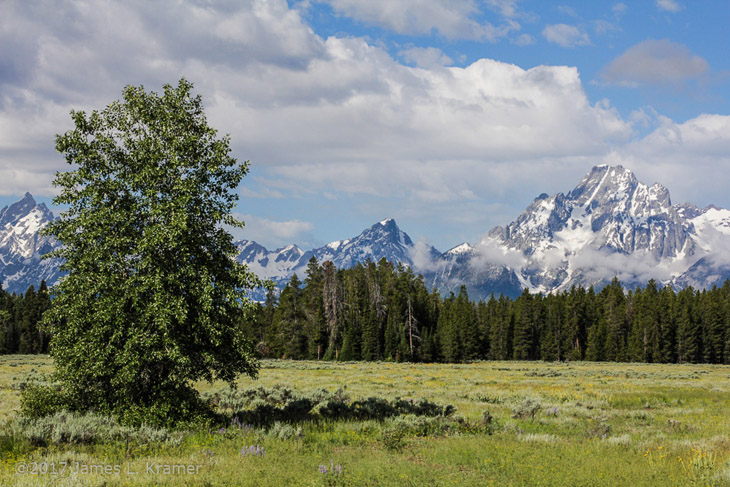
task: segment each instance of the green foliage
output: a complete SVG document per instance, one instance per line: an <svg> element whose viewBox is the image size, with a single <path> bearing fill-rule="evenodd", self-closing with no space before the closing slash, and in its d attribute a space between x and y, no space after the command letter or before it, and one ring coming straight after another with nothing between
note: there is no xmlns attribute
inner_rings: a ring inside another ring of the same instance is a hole
<svg viewBox="0 0 730 487"><path fill-rule="evenodd" d="M57 385L37 384L31 384L24 387L21 393L21 415L28 418L35 419L51 415L62 411L71 409L74 401Z"/></svg>
<svg viewBox="0 0 730 487"><path fill-rule="evenodd" d="M304 290L298 279L293 279L282 292L278 308L270 300L272 321L260 323L257 335L267 337L263 348L278 351L268 356L349 361L469 362L476 360L612 361L716 363L730 363L730 279L723 287L699 292L690 287L676 294L671 287L661 287L651 280L645 288L626 291L617 278L597 293L593 289L576 286L559 294L531 294L527 289L516 299L500 296L476 303L469 300L466 286L461 286L457 296L452 292L443 299L436 290L427 290L422 276L416 276L410 269L385 261L360 263L349 269L335 271L330 261L320 266L313 257L309 262Z"/></svg>
<svg viewBox="0 0 730 487"><path fill-rule="evenodd" d="M192 84L182 79L176 87L166 85L162 96L131 85L123 90L123 100L93 113L71 112L75 128L57 137L56 148L75 169L57 175L54 184L61 190L54 203L69 209L45 230L64 245L49 256L64 259L63 270L69 272L54 289L54 305L44 318L54 333L51 350L56 366L56 377L75 410L109 412L130 423L150 422L165 426L206 414L192 383L199 380L233 382L240 373L255 377L258 369L252 346L240 325L240 317L253 309L245 290L262 283L245 266L234 261L235 247L223 225L243 226L230 215L238 198L235 190L249 168L231 157L228 137L218 138L215 130L207 125L200 97L191 95Z"/></svg>
<svg viewBox="0 0 730 487"><path fill-rule="evenodd" d="M0 288L0 354L13 354L17 353L28 354L47 353L51 334L40 325L42 314L52 306L47 286L45 281L41 281L37 292L34 286L30 286L25 294L9 294Z"/></svg>

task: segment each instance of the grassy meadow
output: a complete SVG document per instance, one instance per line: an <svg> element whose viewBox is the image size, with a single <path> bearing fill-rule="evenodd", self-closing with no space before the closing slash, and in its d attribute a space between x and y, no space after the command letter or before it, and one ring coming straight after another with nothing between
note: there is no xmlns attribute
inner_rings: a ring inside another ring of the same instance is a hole
<svg viewBox="0 0 730 487"><path fill-rule="evenodd" d="M17 414L21 384L53 369L48 356L0 356L0 486L58 485L283 486L622 486L693 485L730 486L730 366L590 363L482 362L471 364L420 364L263 361L258 381L241 379L240 388L285 386L304 394L324 389L346 395L352 400L369 397L427 399L440 405L454 405L457 411L449 417L397 416L381 420L326 420L256 426L241 424L180 432L121 429L97 419L79 421L61 418L71 433L48 433L41 424L19 422ZM225 397L225 384L199 384L202 394L212 398ZM100 431L124 431L106 435Z"/></svg>

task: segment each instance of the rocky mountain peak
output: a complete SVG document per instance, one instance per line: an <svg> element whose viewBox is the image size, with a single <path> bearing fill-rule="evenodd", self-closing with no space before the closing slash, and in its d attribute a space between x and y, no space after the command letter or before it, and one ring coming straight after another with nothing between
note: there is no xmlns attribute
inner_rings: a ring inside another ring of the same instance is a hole
<svg viewBox="0 0 730 487"><path fill-rule="evenodd" d="M27 191L22 199L0 210L0 228L4 228L8 225L15 225L21 220L29 216L33 211L37 212L40 219L47 221L53 221L53 215L43 202L39 206L32 195Z"/></svg>
<svg viewBox="0 0 730 487"><path fill-rule="evenodd" d="M567 196L569 200L573 201L576 206L599 205L621 198L626 195L633 194L638 184L638 181L633 172L620 166L601 165L595 166Z"/></svg>
<svg viewBox="0 0 730 487"><path fill-rule="evenodd" d="M413 245L413 243L408 235L399 228L395 220L391 218L388 218L373 225L362 233L358 238L365 239L373 239L392 244L396 244L409 246Z"/></svg>
<svg viewBox="0 0 730 487"><path fill-rule="evenodd" d="M0 210L0 261L3 265L0 269L0 278L4 289L14 292L23 293L31 285L38 286L42 279L51 284L60 276L57 262L46 260L41 260L41 256L53 250L58 244L51 238L40 233L42 229L54 220L54 215L43 203L38 204L30 193L25 193L24 197L18 201Z"/></svg>

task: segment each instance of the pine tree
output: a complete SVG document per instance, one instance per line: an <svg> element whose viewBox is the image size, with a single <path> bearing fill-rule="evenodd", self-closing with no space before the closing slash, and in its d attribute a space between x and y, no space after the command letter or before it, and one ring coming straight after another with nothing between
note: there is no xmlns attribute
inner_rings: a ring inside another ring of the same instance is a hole
<svg viewBox="0 0 730 487"><path fill-rule="evenodd" d="M456 326L461 343L461 356L462 360L467 361L478 359L480 346L479 339L479 331L477 327L476 313L473 305L469 300L466 285L461 285L455 304L454 318L456 321Z"/></svg>
<svg viewBox="0 0 730 487"><path fill-rule="evenodd" d="M723 304L720 298L720 293L717 287L713 286L712 290L703 292L701 303L702 310L701 314L702 320L703 350L703 356L704 362L717 364L723 362L724 357L725 331L723 311Z"/></svg>
<svg viewBox="0 0 730 487"><path fill-rule="evenodd" d="M306 328L305 333L307 336L309 347L308 354L308 358L320 360L324 356L327 346L328 337L325 319L324 292L324 273L322 268L318 263L316 257L312 256L308 263L306 272L305 285L302 296L306 321Z"/></svg>
<svg viewBox="0 0 730 487"><path fill-rule="evenodd" d="M307 358L308 353L307 338L305 334L305 328L306 320L302 295L301 282L295 272L289 282L282 292L279 298L279 304L274 315L274 320L275 326L279 334L282 345L282 350L284 358L297 359Z"/></svg>
<svg viewBox="0 0 730 487"><path fill-rule="evenodd" d="M537 332L539 324L535 322L539 314L539 295L531 295L528 289L524 289L522 295L515 300L515 315L513 357L517 360L533 360L539 357L539 346L538 344L539 336Z"/></svg>
<svg viewBox="0 0 730 487"><path fill-rule="evenodd" d="M452 291L449 297L443 301L441 309L439 313L438 326L440 348L442 353L443 360L447 362L459 362L462 358L462 352L461 339L455 317L456 311L456 298Z"/></svg>
<svg viewBox="0 0 730 487"><path fill-rule="evenodd" d="M609 286L606 286L601 292L602 301L601 306L605 330L604 359L611 361L625 361L627 353L628 326L626 322L626 297L624 293L623 288L617 278L614 278Z"/></svg>
<svg viewBox="0 0 730 487"><path fill-rule="evenodd" d="M701 361L700 335L701 333L699 321L696 316L696 303L697 299L693 287L688 287L679 292L677 296L677 333L676 337L677 359L679 363L696 363Z"/></svg>
<svg viewBox="0 0 730 487"><path fill-rule="evenodd" d="M323 264L323 272L324 276L323 285L324 305L325 321L328 338L327 351L325 355L325 359L338 359L342 341L343 313L342 309L343 305L343 299L341 286L337 271L331 261L325 261Z"/></svg>

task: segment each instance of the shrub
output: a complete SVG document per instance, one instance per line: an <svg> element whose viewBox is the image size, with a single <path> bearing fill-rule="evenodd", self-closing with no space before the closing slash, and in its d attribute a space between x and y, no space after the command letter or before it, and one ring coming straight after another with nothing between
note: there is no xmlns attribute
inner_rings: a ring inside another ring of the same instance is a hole
<svg viewBox="0 0 730 487"><path fill-rule="evenodd" d="M434 417L440 416L447 417L456 410L452 405L441 406L424 399L419 401L397 399L392 402L382 398L370 397L349 403L349 399L342 389L332 392L321 390L306 394L301 394L281 385L271 389L259 388L235 392L226 392L212 398L219 402L219 407L227 409L234 405L243 406L234 413L234 421L239 424L266 425L276 422L284 422L291 423L321 419L328 420L372 420L381 421L399 415L412 415Z"/></svg>
<svg viewBox="0 0 730 487"><path fill-rule="evenodd" d="M71 399L67 397L59 386L53 385L27 384L21 392L21 415L31 419L52 415L61 411L74 409Z"/></svg>
<svg viewBox="0 0 730 487"><path fill-rule="evenodd" d="M399 413L398 409L392 405L385 399L374 397L370 397L366 399L353 402L351 406L352 416L357 419L365 420L369 419L378 420L382 420L386 418L394 416Z"/></svg>
<svg viewBox="0 0 730 487"><path fill-rule="evenodd" d="M350 406L342 400L329 400L319 404L315 407L315 411L322 419L340 420L349 419L351 416Z"/></svg>
<svg viewBox="0 0 730 487"><path fill-rule="evenodd" d="M386 449L393 451L400 451L404 448L406 444L404 439L405 435L405 431L403 429L396 427L397 428L386 429L381 435L380 441Z"/></svg>
<svg viewBox="0 0 730 487"><path fill-rule="evenodd" d="M518 419L527 419L534 420L535 415L539 412L541 408L541 404L537 401L530 398L526 398L518 405L513 409L513 418Z"/></svg>
<svg viewBox="0 0 730 487"><path fill-rule="evenodd" d="M456 410L452 405L441 406L426 399L422 399L417 402L396 398L393 406L402 414L413 414L421 416L428 416L432 417L437 416L449 416Z"/></svg>
<svg viewBox="0 0 730 487"><path fill-rule="evenodd" d="M309 414L314 405L310 399L306 398L295 399L288 402L281 410L281 415L285 420L290 422L307 420L312 418Z"/></svg>
<svg viewBox="0 0 730 487"><path fill-rule="evenodd" d="M15 420L8 425L12 437L25 439L34 446L44 446L50 444L91 444L115 441L131 441L139 443L179 443L182 438L182 433L172 433L165 429L158 429L147 426L136 428L120 425L115 418L91 413L82 415L63 411L55 414L34 419L22 417Z"/></svg>
<svg viewBox="0 0 730 487"><path fill-rule="evenodd" d="M301 427L295 427L287 423L275 422L267 432L267 437L283 440L287 440L293 438L299 438L303 436L303 431Z"/></svg>

